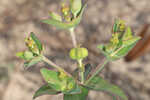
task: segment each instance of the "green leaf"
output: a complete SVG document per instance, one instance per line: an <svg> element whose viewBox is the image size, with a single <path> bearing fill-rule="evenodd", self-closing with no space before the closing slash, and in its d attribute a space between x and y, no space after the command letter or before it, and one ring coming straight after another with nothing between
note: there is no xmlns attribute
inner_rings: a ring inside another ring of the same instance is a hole
<svg viewBox="0 0 150 100"><path fill-rule="evenodd" d="M24 54L24 59L26 60L30 60L34 58L33 53L29 51L25 51Z"/></svg>
<svg viewBox="0 0 150 100"><path fill-rule="evenodd" d="M43 68L41 69L41 73L47 83L54 89L58 91L60 91L65 94L70 94L79 93L80 92L80 88L78 88L78 85L72 77L68 77L68 76L62 78L61 76L60 78L60 74L61 73L57 72Z"/></svg>
<svg viewBox="0 0 150 100"><path fill-rule="evenodd" d="M127 40L133 37L133 35L130 27L127 27L127 28L122 38L122 40Z"/></svg>
<svg viewBox="0 0 150 100"><path fill-rule="evenodd" d="M118 51L117 51L115 55L119 57L123 57L124 56L134 47L136 43L126 46L124 46L120 47Z"/></svg>
<svg viewBox="0 0 150 100"><path fill-rule="evenodd" d="M123 41L123 43L121 47L119 49L118 47L118 51L117 49L114 53L111 54L112 60L116 60L120 58L125 56L136 44L137 42L140 38L138 37L133 37L132 39L125 41Z"/></svg>
<svg viewBox="0 0 150 100"><path fill-rule="evenodd" d="M90 73L92 69L91 63L90 65L89 63L85 65L85 67L84 78L87 79L89 74L90 74ZM79 68L76 68L73 72L73 74L72 74L74 78L78 80L79 78L78 72L79 74Z"/></svg>
<svg viewBox="0 0 150 100"><path fill-rule="evenodd" d="M107 56L110 54L106 52L106 50L105 45L101 44L102 45L98 45L97 48L99 48L102 54L105 54L103 55L107 57Z"/></svg>
<svg viewBox="0 0 150 100"><path fill-rule="evenodd" d="M108 50L106 50L106 46L108 45L98 45L97 49L98 48L99 48L102 54L109 60L114 60L114 59L111 55L110 57L111 53L115 50L112 48L111 50L111 48Z"/></svg>
<svg viewBox="0 0 150 100"><path fill-rule="evenodd" d="M79 13L82 7L82 0L70 0L71 2L71 11L75 17L76 17L78 13Z"/></svg>
<svg viewBox="0 0 150 100"><path fill-rule="evenodd" d="M125 26L126 28L125 23L125 21L124 20L116 19L116 20L113 26L113 33L118 33L126 31L125 30Z"/></svg>
<svg viewBox="0 0 150 100"><path fill-rule="evenodd" d="M20 52L16 53L16 56L21 58L24 59L25 59L24 56L24 52Z"/></svg>
<svg viewBox="0 0 150 100"><path fill-rule="evenodd" d="M63 21L62 20L61 16L56 13L52 12L50 12L50 14L48 15L50 15L52 19L59 21Z"/></svg>
<svg viewBox="0 0 150 100"><path fill-rule="evenodd" d="M113 98L113 100L117 100L116 96L112 96Z"/></svg>
<svg viewBox="0 0 150 100"><path fill-rule="evenodd" d="M121 100L128 100L128 99L124 92L117 86L109 83L102 78L100 77L94 77L87 85L87 87L91 89L91 90L102 91L109 93L112 95L112 94L120 97L121 98L123 99Z"/></svg>
<svg viewBox="0 0 150 100"><path fill-rule="evenodd" d="M21 58L25 60L29 60L28 61L34 58L33 53L29 51L24 51L26 52L18 52L16 55L16 56Z"/></svg>
<svg viewBox="0 0 150 100"><path fill-rule="evenodd" d="M90 73L92 69L92 68L91 64L86 64L85 67L84 78L87 79L87 78Z"/></svg>
<svg viewBox="0 0 150 100"><path fill-rule="evenodd" d="M77 80L78 80L79 76L78 72L79 74L79 68L77 68L72 72L72 76Z"/></svg>
<svg viewBox="0 0 150 100"><path fill-rule="evenodd" d="M80 86L81 90L81 93L77 94L64 94L64 100L86 100L86 99L88 95L88 89L84 87Z"/></svg>
<svg viewBox="0 0 150 100"><path fill-rule="evenodd" d="M31 60L24 63L25 68L28 68L35 64L36 64L41 61L42 61L42 57L40 56L36 57L35 57Z"/></svg>
<svg viewBox="0 0 150 100"><path fill-rule="evenodd" d="M116 33L118 29L118 21L120 20L116 20L113 26L113 33Z"/></svg>
<svg viewBox="0 0 150 100"><path fill-rule="evenodd" d="M131 45L135 43L142 38L135 36L126 40L123 40L122 44L123 42L123 46L126 46Z"/></svg>
<svg viewBox="0 0 150 100"><path fill-rule="evenodd" d="M125 56L135 45L140 38L141 37L135 37L137 36L132 37L132 38L127 40L123 40L121 46L120 44L119 48L111 50L113 49L109 48L106 50L106 46L108 45L99 45L98 47L100 50L104 55L105 57L106 55L107 59L109 59L111 61L117 60Z"/></svg>
<svg viewBox="0 0 150 100"><path fill-rule="evenodd" d="M67 78L63 78L62 77L61 82L65 82L62 86L65 88L61 90L63 91L62 92L65 94L71 94L80 93L81 91L78 85L74 79L75 78L69 77L65 77Z"/></svg>
<svg viewBox="0 0 150 100"><path fill-rule="evenodd" d="M61 91L62 83L58 76L59 74L59 72L54 72L56 71L49 70L45 68L43 68L40 70L43 77L48 84L54 89L58 91Z"/></svg>
<svg viewBox="0 0 150 100"><path fill-rule="evenodd" d="M72 48L69 53L71 59L72 58L74 60L79 60L83 59L88 56L88 50L85 48Z"/></svg>
<svg viewBox="0 0 150 100"><path fill-rule="evenodd" d="M81 90L79 86L77 85L79 84L74 83L73 84L75 87L72 89L64 91L61 91L65 94L77 94L81 93ZM69 88L69 83L68 86Z"/></svg>
<svg viewBox="0 0 150 100"><path fill-rule="evenodd" d="M85 9L86 5L82 8L82 9L79 15L80 16L78 16L70 22L64 22L53 19L47 19L41 21L44 23L49 24L54 26L60 29L69 29L74 27L80 23L84 9Z"/></svg>
<svg viewBox="0 0 150 100"><path fill-rule="evenodd" d="M60 92L55 90L51 87L48 85L44 85L38 89L35 93L33 97L34 100L36 98L43 95L55 95L60 93Z"/></svg>
<svg viewBox="0 0 150 100"><path fill-rule="evenodd" d="M40 41L35 35L32 31L30 34L30 35L33 40L36 44L38 48L38 49L40 53L43 49L43 47Z"/></svg>

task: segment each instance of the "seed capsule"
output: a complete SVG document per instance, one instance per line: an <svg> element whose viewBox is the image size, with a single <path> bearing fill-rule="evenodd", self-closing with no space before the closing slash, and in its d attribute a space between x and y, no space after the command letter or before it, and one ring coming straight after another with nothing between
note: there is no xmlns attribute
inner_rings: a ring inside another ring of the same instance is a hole
<svg viewBox="0 0 150 100"><path fill-rule="evenodd" d="M79 60L83 59L88 56L88 50L85 48L74 48L70 50L70 57L74 60Z"/></svg>

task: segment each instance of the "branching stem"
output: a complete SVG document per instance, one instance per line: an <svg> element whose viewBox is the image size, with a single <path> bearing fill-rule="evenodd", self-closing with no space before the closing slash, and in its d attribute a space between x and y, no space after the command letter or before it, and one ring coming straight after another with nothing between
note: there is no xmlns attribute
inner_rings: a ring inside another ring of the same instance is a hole
<svg viewBox="0 0 150 100"><path fill-rule="evenodd" d="M105 67L105 66L108 62L110 60L105 59L104 63L102 65L100 64L97 66L99 69L95 71L91 77L84 83L87 84L97 75L98 75L98 73L102 71ZM100 69L99 67L100 65Z"/></svg>
<svg viewBox="0 0 150 100"><path fill-rule="evenodd" d="M58 71L62 71L66 73L67 75L72 77L72 75L64 70L64 69L60 67L50 60L44 56L43 57L43 61L47 63L58 70Z"/></svg>

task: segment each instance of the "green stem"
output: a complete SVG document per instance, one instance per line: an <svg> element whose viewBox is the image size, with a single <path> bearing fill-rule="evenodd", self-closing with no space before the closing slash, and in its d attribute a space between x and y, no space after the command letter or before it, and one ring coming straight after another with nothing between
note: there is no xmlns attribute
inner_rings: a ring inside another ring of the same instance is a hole
<svg viewBox="0 0 150 100"><path fill-rule="evenodd" d="M72 75L67 72L62 68L57 65L53 62L44 56L43 57L43 61L47 63L58 70L58 71L62 71L67 74L67 75L72 77Z"/></svg>
<svg viewBox="0 0 150 100"><path fill-rule="evenodd" d="M77 47L77 43L76 38L74 31L74 28L72 28L70 29L70 33L72 40L73 46L76 47Z"/></svg>
<svg viewBox="0 0 150 100"><path fill-rule="evenodd" d="M84 68L82 67L84 67L82 63L82 59L80 60L78 60L79 68L80 70L81 82L83 84L85 80L84 77ZM74 28L71 28L70 31L71 36L73 45L75 49L77 47L77 43L76 38L74 31Z"/></svg>
<svg viewBox="0 0 150 100"><path fill-rule="evenodd" d="M97 70L96 71L88 80L87 80L85 84L87 85L97 74L98 76L98 73L102 71L107 63L108 63L109 60L106 59L102 65L98 65L98 66L102 66Z"/></svg>
<svg viewBox="0 0 150 100"><path fill-rule="evenodd" d="M50 60L44 56L43 57L43 61L47 63L58 70L63 69L57 65Z"/></svg>
<svg viewBox="0 0 150 100"><path fill-rule="evenodd" d="M85 80L84 77L84 72L82 70L80 74L81 74L81 82L83 85Z"/></svg>
<svg viewBox="0 0 150 100"><path fill-rule="evenodd" d="M80 72L81 80L82 85L83 84L85 80L84 77L84 67L82 63L82 59L81 59L79 60L78 60Z"/></svg>

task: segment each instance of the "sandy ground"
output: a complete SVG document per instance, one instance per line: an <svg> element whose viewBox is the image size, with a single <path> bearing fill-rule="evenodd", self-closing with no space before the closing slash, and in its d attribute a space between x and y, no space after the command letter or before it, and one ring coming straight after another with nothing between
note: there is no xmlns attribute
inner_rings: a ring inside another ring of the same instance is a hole
<svg viewBox="0 0 150 100"><path fill-rule="evenodd" d="M44 82L39 72L40 68L45 66L42 62L26 71L23 68L23 61L15 57L15 53L22 50L25 50L26 48L24 44L24 37L30 32L35 32L36 34L44 44L45 48L45 55L55 62L69 71L71 71L76 68L69 66L74 64L74 62L68 58L68 52L72 46L70 36L67 31L61 30L56 30L56 28L44 24L40 22L40 20L47 17L49 11L58 11L59 5L59 0L0 0L0 64L0 100L32 100L32 96L39 86L41 86ZM89 0L88 5L84 14L83 19L78 27L77 26L76 33L78 42L89 49L90 53L87 61L92 62L93 65L100 63L103 57L96 48L98 44L107 42L111 35L111 28L115 18L120 18L126 20L129 25L133 28L135 34L140 30L143 25L150 22L150 0ZM102 75L109 81L120 86L124 90L128 96L130 100L150 100L150 55L148 52L147 54L130 63L125 62L123 59L114 62L110 62L107 66ZM103 93L90 92L88 100L111 100L110 97ZM57 96L43 96L38 98L37 100L62 100L62 96L61 94Z"/></svg>

